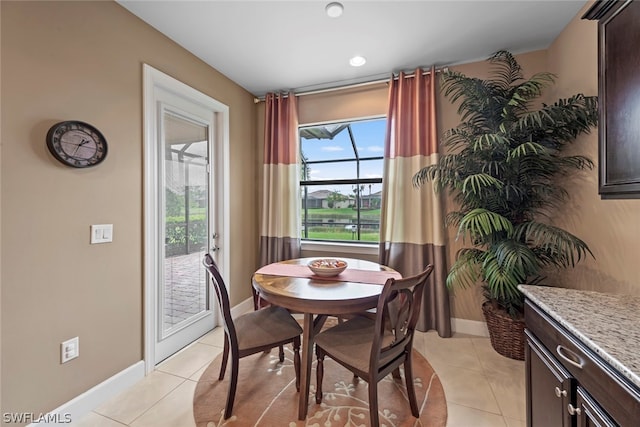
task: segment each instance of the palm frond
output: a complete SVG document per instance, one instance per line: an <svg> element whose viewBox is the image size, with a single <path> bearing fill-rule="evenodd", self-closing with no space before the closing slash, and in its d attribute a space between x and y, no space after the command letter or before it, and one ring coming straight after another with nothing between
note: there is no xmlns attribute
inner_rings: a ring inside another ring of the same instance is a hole
<svg viewBox="0 0 640 427"><path fill-rule="evenodd" d="M495 254L487 251L482 267L483 278L490 293L500 299L509 299L515 295L519 295L518 284L524 283L525 277L519 275L516 270L510 269L500 264Z"/></svg>
<svg viewBox="0 0 640 427"><path fill-rule="evenodd" d="M590 255L594 258L593 254L586 243L571 233L558 227L543 223L532 221L516 226L514 230L514 238L528 242L529 245L536 248L546 255L547 263L555 265L559 267L573 267L580 261Z"/></svg>
<svg viewBox="0 0 640 427"><path fill-rule="evenodd" d="M521 242L514 238L504 240L495 245L492 249L498 263L503 269L509 270L513 270L521 280L536 274L541 267L536 256L529 246Z"/></svg>
<svg viewBox="0 0 640 427"><path fill-rule="evenodd" d="M530 155L535 155L540 153L544 153L548 150L540 144L533 142L526 141L519 145L509 152L509 158L512 159L521 158Z"/></svg>
<svg viewBox="0 0 640 427"><path fill-rule="evenodd" d="M594 165L593 161L589 158L585 156L579 155L572 156L560 157L557 160L562 170L571 169L582 170L593 169Z"/></svg>
<svg viewBox="0 0 640 427"><path fill-rule="evenodd" d="M468 287L476 284L481 277L480 268L483 262L484 252L478 249L462 248L457 254L456 259L449 272L446 279L446 285L451 288L455 285L463 287Z"/></svg>
<svg viewBox="0 0 640 427"><path fill-rule="evenodd" d="M555 80L555 75L547 72L538 73L526 79L516 58L507 51L499 51L488 58L491 68L489 77L485 79L470 77L455 71L443 72L441 88L444 94L458 109L461 121L459 125L444 132L441 142L448 152L438 157L437 164L421 169L413 177L413 185L419 186L430 180L437 191L448 191L456 208L446 214L446 225L457 229L457 236L471 246L460 251L447 279L447 285L462 284L468 286L482 279L486 284L487 296L503 305L512 313L522 307L522 296L517 290L518 283L536 283L541 279L539 271L547 265L562 268L575 265L592 254L586 243L567 231L544 223L549 222L570 195L564 185L570 173L593 168L594 164L588 157L578 154L563 154L564 149L581 134L590 132L598 121L598 101L596 97L576 94L549 104L535 102Z"/></svg>
<svg viewBox="0 0 640 427"><path fill-rule="evenodd" d="M511 106L522 106L526 107L528 102L542 95L544 89L545 89L554 83L555 77L552 73L544 72L536 74L529 79L512 88L512 95L507 104Z"/></svg>
<svg viewBox="0 0 640 427"><path fill-rule="evenodd" d="M513 55L509 52L505 50L501 50L496 52L487 60L494 65L493 72L496 77L495 82L500 87L506 90L519 80L523 79L523 75L521 67Z"/></svg>
<svg viewBox="0 0 640 427"><path fill-rule="evenodd" d="M468 234L473 238L479 237L483 238L499 232L504 232L509 236L513 231L513 225L508 219L494 212L489 211L485 209L478 208L472 210L464 215L460 222L458 230L458 236L464 236Z"/></svg>
<svg viewBox="0 0 640 427"><path fill-rule="evenodd" d="M473 139L473 150L478 151L487 150L500 145L509 145L509 140L505 136L499 133L485 133L478 136Z"/></svg>
<svg viewBox="0 0 640 427"><path fill-rule="evenodd" d="M502 188L502 182L492 176L488 174L482 173L467 176L463 182L462 193L472 192L476 194L480 194L484 188L491 187Z"/></svg>

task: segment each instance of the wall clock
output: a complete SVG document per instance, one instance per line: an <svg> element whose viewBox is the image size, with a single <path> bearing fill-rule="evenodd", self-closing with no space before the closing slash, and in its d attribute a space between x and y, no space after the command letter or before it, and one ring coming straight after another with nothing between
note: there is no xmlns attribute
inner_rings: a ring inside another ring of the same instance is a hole
<svg viewBox="0 0 640 427"><path fill-rule="evenodd" d="M49 129L46 138L47 147L56 159L68 166L82 168L94 166L100 163L106 158L107 152L107 143L105 137L93 126L80 121L64 121L56 124Z"/></svg>

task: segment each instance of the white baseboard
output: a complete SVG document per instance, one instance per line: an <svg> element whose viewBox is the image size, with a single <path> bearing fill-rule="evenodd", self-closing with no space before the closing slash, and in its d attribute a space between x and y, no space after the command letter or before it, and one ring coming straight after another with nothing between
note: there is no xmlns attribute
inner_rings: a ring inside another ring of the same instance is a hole
<svg viewBox="0 0 640 427"><path fill-rule="evenodd" d="M29 424L29 427L54 426L68 426L70 421L77 421L108 400L133 385L145 376L145 365L143 361L139 361L71 400L43 416L43 422Z"/></svg>
<svg viewBox="0 0 640 427"><path fill-rule="evenodd" d="M489 334L487 326L485 322L480 321L466 320L468 319L451 318L452 331L455 332L484 337L489 337Z"/></svg>

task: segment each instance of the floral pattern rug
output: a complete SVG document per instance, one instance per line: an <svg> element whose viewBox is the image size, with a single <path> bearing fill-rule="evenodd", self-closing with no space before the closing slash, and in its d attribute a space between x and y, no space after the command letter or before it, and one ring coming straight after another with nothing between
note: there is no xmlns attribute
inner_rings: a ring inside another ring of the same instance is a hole
<svg viewBox="0 0 640 427"><path fill-rule="evenodd" d="M279 363L276 348L269 353L261 353L241 359L236 397L231 418L224 420L223 415L228 389L230 366L228 366L224 381L218 381L221 358L221 354L205 369L195 389L193 408L197 427L245 426L284 427L310 426L308 427L369 426L368 384L364 381L354 378L353 374L329 358L325 358L322 404L315 404L315 360L312 368L308 415L305 421L298 420L298 396L296 389L291 347L287 346L285 362ZM412 416L407 398L403 370L401 380L396 380L390 375L378 383L378 398L380 425L388 427L415 426L445 427L447 417L446 401L443 388L437 375L423 355L413 351L414 380L420 414L419 420Z"/></svg>

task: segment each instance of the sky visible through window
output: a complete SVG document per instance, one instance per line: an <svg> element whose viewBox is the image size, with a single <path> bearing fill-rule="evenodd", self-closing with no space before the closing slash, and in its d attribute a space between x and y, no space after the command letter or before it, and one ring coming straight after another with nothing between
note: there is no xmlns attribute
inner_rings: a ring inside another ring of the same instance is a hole
<svg viewBox="0 0 640 427"><path fill-rule="evenodd" d="M309 165L309 180L356 179L356 162L348 131L346 127L332 139L311 139L301 138L301 151L308 161L354 159L353 162L326 163ZM384 156L384 141L386 125L386 118L351 122L351 128L360 158L379 157ZM360 161L360 178L381 178L383 170L383 160ZM342 190L334 186L314 186L312 191L321 190ZM374 193L382 190L381 184L372 184L370 191Z"/></svg>

